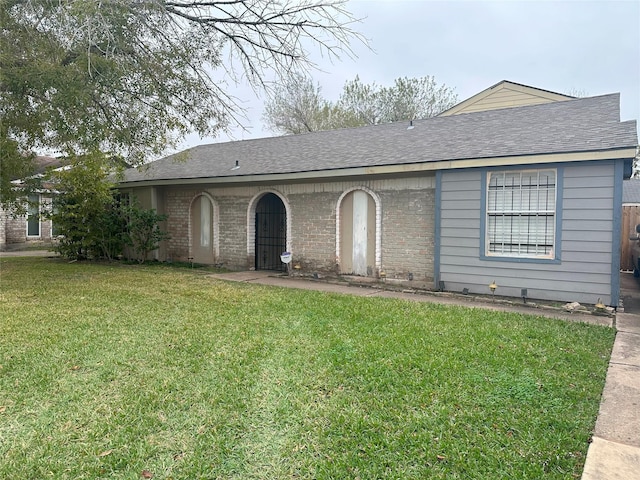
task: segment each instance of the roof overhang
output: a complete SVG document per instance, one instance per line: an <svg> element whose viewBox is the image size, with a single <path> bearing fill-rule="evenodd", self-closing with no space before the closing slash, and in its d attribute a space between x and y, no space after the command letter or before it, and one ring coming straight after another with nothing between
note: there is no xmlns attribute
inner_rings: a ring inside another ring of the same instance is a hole
<svg viewBox="0 0 640 480"><path fill-rule="evenodd" d="M532 165L625 159L633 159L636 154L636 147L629 147L607 150L583 152L555 153L468 159L457 159L451 160L350 168L283 173L227 176L223 177L203 177L125 181L117 183L119 188L129 188L147 186L191 185L202 184L220 184L224 185L235 184L266 183L318 180L329 180L338 178L380 175L388 175L405 174L443 170L470 168Z"/></svg>

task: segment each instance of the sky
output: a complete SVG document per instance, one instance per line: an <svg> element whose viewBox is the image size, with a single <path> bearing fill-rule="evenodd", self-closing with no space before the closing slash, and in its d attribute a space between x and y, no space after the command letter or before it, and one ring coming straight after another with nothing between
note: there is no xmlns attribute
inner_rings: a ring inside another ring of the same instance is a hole
<svg viewBox="0 0 640 480"><path fill-rule="evenodd" d="M321 87L324 98L331 101L337 100L345 82L359 76L362 82L390 86L397 77L434 76L437 83L452 87L460 102L501 81L506 80L560 93L582 92L584 97L619 92L621 96L621 120L640 120L640 0L602 1L506 1L350 0L346 7L360 21L353 28L368 39L368 47L357 42L351 44L357 58L344 57L339 61L330 61L312 49L309 54L320 70L310 74ZM244 128L237 127L214 138L187 137L180 149L206 143L274 136L273 132L266 130L262 118L265 102L249 86L239 85L231 90L246 110Z"/></svg>

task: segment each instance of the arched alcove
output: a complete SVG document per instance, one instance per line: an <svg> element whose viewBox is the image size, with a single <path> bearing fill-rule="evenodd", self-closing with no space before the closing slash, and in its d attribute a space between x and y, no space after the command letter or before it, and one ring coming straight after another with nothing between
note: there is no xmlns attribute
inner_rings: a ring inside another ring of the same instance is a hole
<svg viewBox="0 0 640 480"><path fill-rule="evenodd" d="M211 196L205 193L194 196L190 206L189 227L189 237L190 256L195 263L212 264L216 263L219 255L218 214L218 208L217 204Z"/></svg>
<svg viewBox="0 0 640 480"><path fill-rule="evenodd" d="M380 223L381 215L380 198L372 191L365 187L357 187L346 191L339 198L336 211L337 232L336 241L336 254L339 261L341 273L368 276L374 275L380 268L381 227Z"/></svg>
<svg viewBox="0 0 640 480"><path fill-rule="evenodd" d="M290 221L289 206L286 198L277 192L267 191L256 195L250 202L247 218L247 251L248 259L253 259L253 267L257 270L272 270L285 271L286 265L281 262L280 255L286 251L290 251Z"/></svg>

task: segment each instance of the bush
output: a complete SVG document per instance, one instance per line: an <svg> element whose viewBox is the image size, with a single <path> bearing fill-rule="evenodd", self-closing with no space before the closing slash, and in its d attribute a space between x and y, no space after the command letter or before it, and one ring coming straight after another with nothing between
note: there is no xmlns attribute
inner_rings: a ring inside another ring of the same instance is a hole
<svg viewBox="0 0 640 480"><path fill-rule="evenodd" d="M113 194L113 184L107 180L110 173L107 160L101 153L75 158L69 169L52 172L52 180L60 193L53 199L52 210L48 215L57 227L60 238L56 250L62 255L71 259L112 258L118 249L116 240L118 227L117 208Z"/></svg>
<svg viewBox="0 0 640 480"><path fill-rule="evenodd" d="M127 221L127 230L125 242L132 248L135 253L139 263L144 263L147 259L150 252L158 248L161 241L165 240L170 238L167 232L160 230L159 223L167 220L168 216L163 214L158 214L155 209L148 210L140 208L138 202L134 199L132 205L123 208Z"/></svg>
<svg viewBox="0 0 640 480"><path fill-rule="evenodd" d="M60 193L54 198L51 212L47 215L56 225L60 238L55 250L65 257L73 260L92 259L105 259L112 260L124 254L124 246L130 246L141 264L146 261L149 253L159 247L159 242L169 238L168 234L159 228L159 223L166 220L168 216L159 214L154 210L142 209L135 198L130 205L120 201L109 176L112 172L109 159L100 153L75 159L70 168L52 173L52 179Z"/></svg>

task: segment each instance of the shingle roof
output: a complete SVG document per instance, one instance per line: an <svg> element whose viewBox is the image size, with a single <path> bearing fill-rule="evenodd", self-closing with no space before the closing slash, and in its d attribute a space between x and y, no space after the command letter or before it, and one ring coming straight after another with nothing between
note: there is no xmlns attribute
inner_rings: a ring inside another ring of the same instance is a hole
<svg viewBox="0 0 640 480"><path fill-rule="evenodd" d="M33 168L32 173L36 175L43 174L49 169L57 168L65 164L64 160L60 158L51 157L47 156L34 156L32 162ZM21 180L25 180L19 176L10 176L12 181Z"/></svg>
<svg viewBox="0 0 640 480"><path fill-rule="evenodd" d="M640 204L640 178L632 178L634 179L625 180L623 183L623 203L634 204Z"/></svg>
<svg viewBox="0 0 640 480"><path fill-rule="evenodd" d="M153 162L143 170L130 169L125 172L124 183L176 179L189 179L311 172L350 168L384 166L466 159L475 159L555 153L598 151L637 146L636 121L619 122L619 93L545 104L431 118L412 122L415 127L409 130L407 122L364 127L205 145L192 148L182 153ZM237 161L240 168L232 170Z"/></svg>

